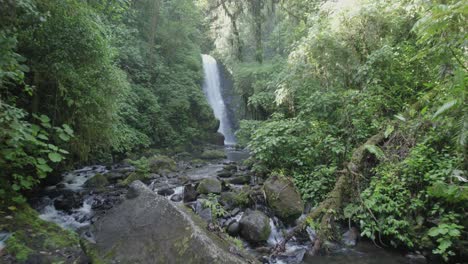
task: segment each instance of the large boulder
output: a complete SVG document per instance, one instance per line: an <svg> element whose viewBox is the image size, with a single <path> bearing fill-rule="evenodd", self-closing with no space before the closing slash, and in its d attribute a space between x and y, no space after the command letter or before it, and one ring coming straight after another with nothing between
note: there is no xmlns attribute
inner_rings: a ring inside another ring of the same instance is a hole
<svg viewBox="0 0 468 264"><path fill-rule="evenodd" d="M205 178L207 179L203 179L199 184L197 188L198 193L203 194L207 194L212 193L217 194L221 193L222 188L221 183L220 181L214 178Z"/></svg>
<svg viewBox="0 0 468 264"><path fill-rule="evenodd" d="M267 202L277 216L287 223L291 223L299 217L303 213L304 205L300 195L296 188L291 180L284 177L274 175L269 178L264 184L264 190L267 200Z"/></svg>
<svg viewBox="0 0 468 264"><path fill-rule="evenodd" d="M231 253L231 246L228 242L208 232L204 227L206 223L182 206L178 206L153 192L138 180L131 184L131 188L136 195L110 210L91 227L94 234L96 243L93 250L102 263L240 263L255 262L250 256L243 252Z"/></svg>
<svg viewBox="0 0 468 264"><path fill-rule="evenodd" d="M270 224L269 223L269 218L265 214L261 212L256 210L252 210L248 209L244 214L241 219L239 223L242 237L249 241L254 242L263 242L267 240L271 232Z"/></svg>

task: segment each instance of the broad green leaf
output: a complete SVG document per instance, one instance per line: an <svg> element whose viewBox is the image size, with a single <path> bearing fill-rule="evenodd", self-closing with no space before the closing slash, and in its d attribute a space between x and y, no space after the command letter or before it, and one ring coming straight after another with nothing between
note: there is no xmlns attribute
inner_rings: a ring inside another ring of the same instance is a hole
<svg viewBox="0 0 468 264"><path fill-rule="evenodd" d="M49 159L53 162L60 162L63 158L61 154L54 152L52 152L48 154Z"/></svg>

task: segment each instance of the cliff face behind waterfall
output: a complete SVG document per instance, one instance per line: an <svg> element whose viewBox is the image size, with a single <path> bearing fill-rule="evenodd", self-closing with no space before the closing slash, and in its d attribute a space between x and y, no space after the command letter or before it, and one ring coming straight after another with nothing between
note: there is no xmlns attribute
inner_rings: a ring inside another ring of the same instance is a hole
<svg viewBox="0 0 468 264"><path fill-rule="evenodd" d="M227 109L221 92L221 88L220 73L217 61L209 55L203 54L202 56L204 73L204 77L203 90L210 105L213 110L215 117L220 121L220 125L218 131L224 135L225 139L225 144L230 145L235 144L236 140L235 139L234 133Z"/></svg>

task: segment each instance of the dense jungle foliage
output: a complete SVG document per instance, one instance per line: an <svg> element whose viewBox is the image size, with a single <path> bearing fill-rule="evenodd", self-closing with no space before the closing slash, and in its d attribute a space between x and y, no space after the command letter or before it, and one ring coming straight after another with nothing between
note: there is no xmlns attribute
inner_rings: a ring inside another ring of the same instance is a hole
<svg viewBox="0 0 468 264"><path fill-rule="evenodd" d="M235 81L235 88L242 101L241 128L237 135L241 144L249 147L253 155L251 163L258 173L278 173L293 178L303 197L324 212L316 212L308 223L320 227L323 236L333 236L331 229L334 220L349 222L359 227L363 236L371 239L380 245L431 251L446 261L467 258L468 228L466 205L468 201L467 176L468 161L467 156L468 117L466 100L467 62L467 26L468 4L464 1L420 1L416 0L386 1L355 0L351 1L264 0L256 1L205 0L204 6L216 52L229 68ZM382 135L377 142L367 140L375 135ZM364 153L361 164L354 161ZM345 181L338 181L341 175L348 177Z"/></svg>
<svg viewBox="0 0 468 264"><path fill-rule="evenodd" d="M110 161L147 148L181 149L208 139L217 129L218 124L200 89L203 77L200 52L211 53L223 62L231 74L241 103L238 113L241 128L237 133L239 144L247 147L253 155L247 162L258 175L277 174L292 178L305 200L315 208L305 221L325 240L336 237L335 224L339 222L359 227L361 234L381 246L431 252L445 262L462 262L468 258L468 174L467 138L468 132L467 91L467 28L468 4L462 0L334 0L41 0L0 0L0 208L25 201L23 194L31 190L47 177L73 164Z"/></svg>
<svg viewBox="0 0 468 264"><path fill-rule="evenodd" d="M112 156L120 156L149 147L161 148L186 146L207 138L209 132L216 132L217 122L200 89L203 77L200 53L202 15L191 0L146 1L16 0L0 0L0 165L2 173L0 180L0 197L10 197L9 193L30 189L54 169L70 164L112 160ZM22 200L21 196L14 195L16 200Z"/></svg>

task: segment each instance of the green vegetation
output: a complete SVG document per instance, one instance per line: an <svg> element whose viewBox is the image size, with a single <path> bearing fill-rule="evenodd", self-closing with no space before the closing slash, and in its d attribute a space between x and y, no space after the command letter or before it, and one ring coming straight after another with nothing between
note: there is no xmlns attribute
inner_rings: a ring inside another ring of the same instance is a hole
<svg viewBox="0 0 468 264"><path fill-rule="evenodd" d="M466 220L467 184L467 153L468 117L466 103L466 21L468 10L464 1L319 1L292 0L280 1L232 1L210 0L202 4L213 25L209 31L215 43L214 49L233 74L236 91L242 102L239 113L244 119L238 132L239 143L250 148L253 158L248 163L258 175L279 173L291 177L305 199L316 206L307 221L314 224L323 240L333 238L333 219L349 220L361 228L362 235L382 245L430 251L448 261L466 258L466 240L468 228Z"/></svg>
<svg viewBox="0 0 468 264"><path fill-rule="evenodd" d="M30 256L37 259L38 252L47 252L47 261L56 262L65 261L68 259L61 252L67 250L74 253L81 252L79 245L79 240L78 235L70 231L65 230L52 223L39 219L37 214L33 209L28 206L16 207L11 206L7 208L0 207L0 229L12 232L12 236L6 241L6 252L13 255L21 263L27 260Z"/></svg>
<svg viewBox="0 0 468 264"><path fill-rule="evenodd" d="M30 189L54 169L60 169L76 163L112 161L112 157L121 157L148 147L161 148L185 146L208 139L217 129L217 124L200 88L203 75L199 45L203 42L199 31L202 21L202 15L191 0L166 1L154 0L134 1L20 0L16 1L1 1L0 20L0 136L0 164L3 173L0 184L0 197L11 197L10 193L16 193Z"/></svg>
<svg viewBox="0 0 468 264"><path fill-rule="evenodd" d="M334 222L349 222L359 227L362 235L381 245L433 253L446 262L456 262L467 258L468 223L466 219L468 151L467 74L467 6L465 1L449 0L418 1L414 0L387 1L381 0L171 0L94 0L0 0L0 182L1 228L14 232L6 250L22 262L41 248L49 250L72 246L78 243L73 234L62 234L63 241L54 235L60 233L59 229L40 220L25 203L24 194L30 192L47 176L77 164L104 162L131 157L137 170L120 183L125 186L136 179L148 179L150 174L174 170L176 162L160 153L174 154L196 149L192 146L214 137L218 124L200 89L202 81L201 52L215 54L232 74L239 107L237 115L242 117L237 135L240 145L249 147L253 156L246 163L257 176L283 175L291 180L300 191L303 199L316 207L294 232L310 225L317 229L320 241L337 238ZM225 152L206 149L199 155L204 160L225 158ZM219 182L211 183L206 193L221 192ZM248 193L242 193L236 198L240 204L248 204ZM219 204L211 198L209 206L220 217ZM106 185L105 179L99 176L88 184ZM40 238L29 240L28 229ZM202 160L193 160L192 164L203 164Z"/></svg>

